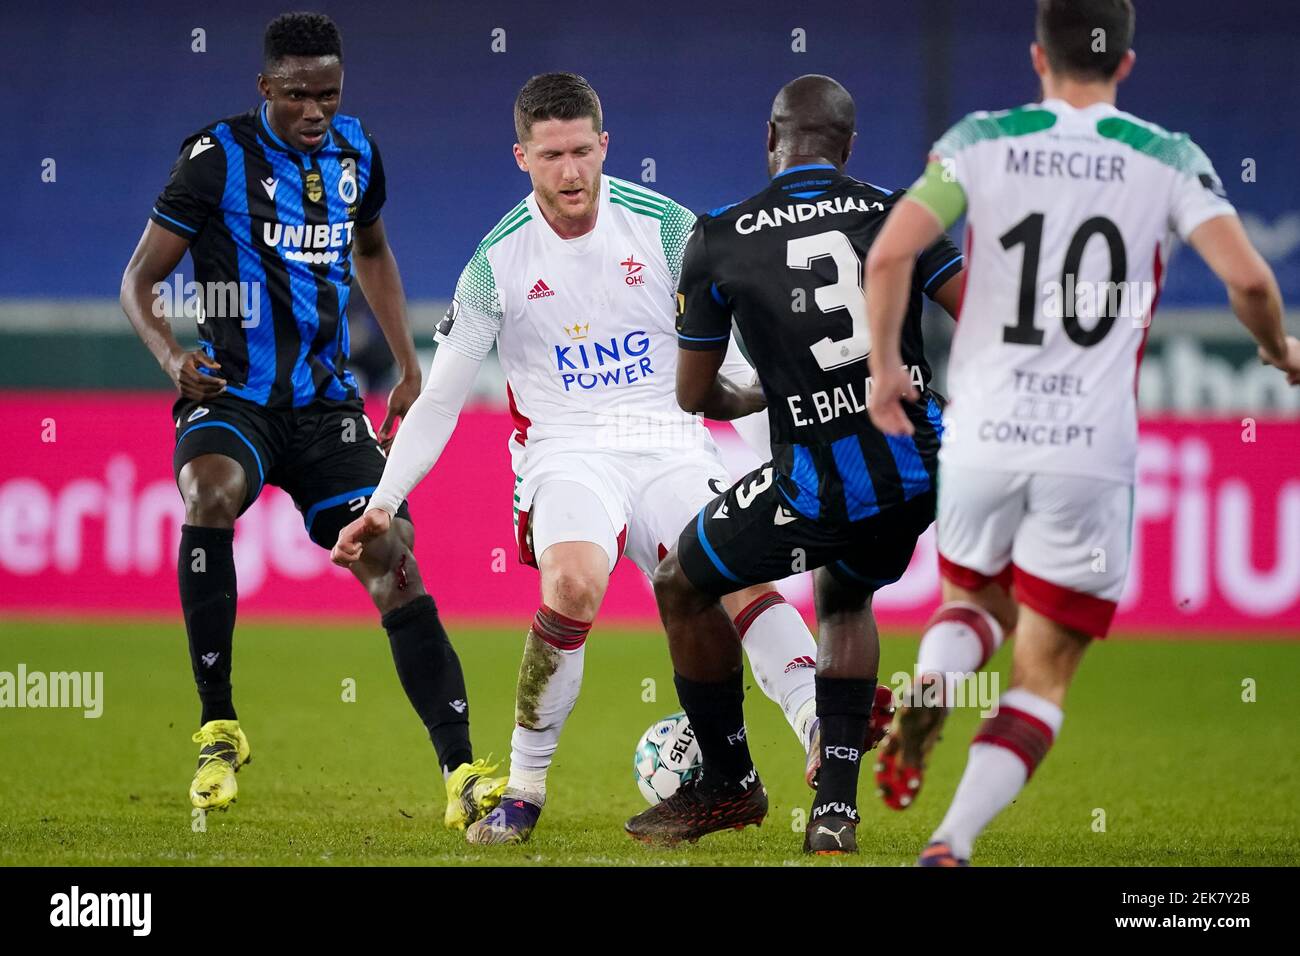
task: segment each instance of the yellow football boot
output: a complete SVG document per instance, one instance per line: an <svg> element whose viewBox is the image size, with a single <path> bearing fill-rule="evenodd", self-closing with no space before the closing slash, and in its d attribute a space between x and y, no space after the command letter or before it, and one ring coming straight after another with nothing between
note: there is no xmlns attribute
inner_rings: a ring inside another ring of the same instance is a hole
<svg viewBox="0 0 1300 956"><path fill-rule="evenodd" d="M235 775L242 766L251 761L250 745L237 720L214 720L206 723L192 737L192 741L201 745L197 769L190 788L190 797L194 807L205 810L225 809L235 800L238 790Z"/></svg>
<svg viewBox="0 0 1300 956"><path fill-rule="evenodd" d="M486 759L478 759L471 763L463 763L446 778L447 803L443 824L450 829L462 830L487 814L498 805L508 782L507 778L490 776L499 766L495 764L489 766Z"/></svg>

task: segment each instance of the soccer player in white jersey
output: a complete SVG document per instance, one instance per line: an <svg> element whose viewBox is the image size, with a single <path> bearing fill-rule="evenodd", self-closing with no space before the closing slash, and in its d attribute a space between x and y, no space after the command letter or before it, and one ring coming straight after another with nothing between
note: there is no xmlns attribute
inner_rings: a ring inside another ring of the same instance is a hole
<svg viewBox="0 0 1300 956"><path fill-rule="evenodd" d="M564 723L578 698L586 640L616 561L625 553L648 576L698 510L732 483L701 420L680 410L675 399L675 293L685 244L696 216L658 193L602 174L607 144L598 97L583 78L556 72L529 79L515 103L516 160L532 181L533 191L501 220L479 245L460 279L451 308L438 327L436 353L425 390L410 411L366 513L341 533L334 554L341 563L357 559L363 542L380 531L441 452L483 359L495 341L508 382L508 400L517 429L508 441L515 473L516 529L521 560L540 569L542 602L529 630L519 676L509 784L499 808L468 827L471 844L526 841L545 802L547 773ZM763 690L780 704L806 749L815 723L814 681L815 643L800 615L768 584L737 592L725 600ZM741 430L768 457L765 412ZM754 375L732 343L732 378L748 384Z"/></svg>
<svg viewBox="0 0 1300 956"><path fill-rule="evenodd" d="M900 710L877 769L884 800L900 810L915 797L925 756L937 736L956 679L981 667L1013 626L1015 641L1011 686L977 733L952 804L918 861L923 865L964 865L977 835L1021 790L1061 730L1065 692L1090 640L1107 635L1128 568L1137 439L1136 375L1173 237L1187 241L1226 285L1232 309L1258 342L1260 357L1300 385L1300 341L1284 332L1280 293L1272 272L1250 243L1206 156L1191 140L1116 109L1116 89L1133 68L1131 0L1039 0L1032 63L1042 81L1043 101L1006 112L970 114L936 143L924 174L894 211L868 256L866 287L872 340L870 415L886 434L911 432L900 403L912 392L899 356L899 333L914 256L966 212L968 277L948 369L950 395L940 456L937 532L945 601L927 626L917 664L920 686Z"/></svg>

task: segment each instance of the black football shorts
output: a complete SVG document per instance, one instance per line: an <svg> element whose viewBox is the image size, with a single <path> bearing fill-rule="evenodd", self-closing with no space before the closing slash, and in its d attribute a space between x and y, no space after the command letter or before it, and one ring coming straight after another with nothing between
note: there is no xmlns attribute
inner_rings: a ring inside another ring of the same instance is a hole
<svg viewBox="0 0 1300 956"><path fill-rule="evenodd" d="M176 479L187 462L204 454L221 454L240 462L247 480L247 493L239 514L252 505L266 484L274 485L287 491L302 514L310 538L321 547L332 548L341 529L360 514L379 481L386 461L359 398L341 402L316 402L301 408L268 408L233 396L221 395L203 402L179 398L172 409L177 431L173 462ZM404 502L396 515L410 521L409 510Z"/></svg>
<svg viewBox="0 0 1300 956"><path fill-rule="evenodd" d="M703 592L720 596L755 584L779 580L799 572L824 567L842 581L876 590L899 579L907 569L918 538L935 518L936 494L929 490L859 521L811 519L794 510L781 490L770 463L751 472L703 508L681 534L677 544L678 559L688 579Z"/></svg>

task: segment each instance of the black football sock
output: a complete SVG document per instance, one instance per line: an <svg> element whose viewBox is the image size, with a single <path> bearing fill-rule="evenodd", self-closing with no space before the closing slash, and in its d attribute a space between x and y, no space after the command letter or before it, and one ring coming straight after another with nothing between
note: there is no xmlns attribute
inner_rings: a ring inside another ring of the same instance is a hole
<svg viewBox="0 0 1300 956"><path fill-rule="evenodd" d="M857 821L856 795L863 749L876 683L875 679L829 678L818 676L816 680L816 706L820 724L821 763L812 815L813 821L822 816L842 817Z"/></svg>
<svg viewBox="0 0 1300 956"><path fill-rule="evenodd" d="M473 759L470 741L468 702L461 665L443 627L433 598L425 594L383 615L382 624L387 632L399 679L412 705L427 728L442 768L446 773Z"/></svg>
<svg viewBox="0 0 1300 956"><path fill-rule="evenodd" d="M674 680L678 696L699 744L704 768L704 781L728 785L751 784L754 767L747 743L743 709L743 669L737 669L734 674L720 682L696 682L675 673Z"/></svg>
<svg viewBox="0 0 1300 956"><path fill-rule="evenodd" d="M182 525L178 561L178 580L180 599L187 632L194 677L202 706L201 723L222 719L238 719L232 702L231 659L237 600L236 575L233 553L234 530L186 525Z"/></svg>

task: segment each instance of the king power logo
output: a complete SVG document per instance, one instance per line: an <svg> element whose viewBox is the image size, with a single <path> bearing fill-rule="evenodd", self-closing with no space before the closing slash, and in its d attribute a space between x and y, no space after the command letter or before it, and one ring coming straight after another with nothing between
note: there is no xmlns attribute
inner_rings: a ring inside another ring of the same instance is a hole
<svg viewBox="0 0 1300 956"><path fill-rule="evenodd" d="M651 344L646 330L633 330L620 337L598 338L586 342L590 329L590 322L564 327L572 344L554 346L554 358L564 391L588 391L604 388L632 385L654 373L649 352Z"/></svg>

